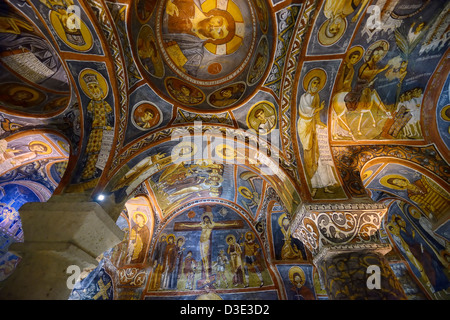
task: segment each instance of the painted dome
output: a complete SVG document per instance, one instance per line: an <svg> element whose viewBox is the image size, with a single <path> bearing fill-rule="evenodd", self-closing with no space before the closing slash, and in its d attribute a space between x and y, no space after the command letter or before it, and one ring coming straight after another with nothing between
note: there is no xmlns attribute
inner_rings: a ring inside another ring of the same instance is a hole
<svg viewBox="0 0 450 320"><path fill-rule="evenodd" d="M46 117L62 112L68 105L70 98L70 87L67 75L59 57L53 47L33 23L16 13L10 12L7 6L1 5L2 13L0 17L0 61L0 112L30 117L38 115Z"/></svg>
<svg viewBox="0 0 450 320"><path fill-rule="evenodd" d="M264 79L271 53L272 44L271 25L266 3L262 0L243 1L223 0L178 0L170 1L160 0L151 5L146 1L136 1L135 6L136 19L132 19L132 29L135 53L138 57L142 74L156 91L162 92L172 103L197 110L218 110L236 107L256 90Z"/></svg>

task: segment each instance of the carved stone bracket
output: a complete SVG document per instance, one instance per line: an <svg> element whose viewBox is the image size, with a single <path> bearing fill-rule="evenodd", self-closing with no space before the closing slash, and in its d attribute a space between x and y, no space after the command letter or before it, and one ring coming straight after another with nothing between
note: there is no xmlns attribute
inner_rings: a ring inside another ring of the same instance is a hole
<svg viewBox="0 0 450 320"><path fill-rule="evenodd" d="M372 202L365 202L363 203L313 204L305 204L299 208L291 224L292 235L296 238L300 239L315 257L320 253L324 247L331 248L352 248L355 250L363 249L366 245L378 243L378 232L383 217L387 211L387 207L385 205Z"/></svg>
<svg viewBox="0 0 450 320"><path fill-rule="evenodd" d="M360 199L362 201L331 204L305 204L299 208L291 224L291 234L302 241L305 246L310 250L314 258L313 263L318 268L319 276L322 286L326 289L328 297L333 300L385 299L406 300L406 296L398 280L393 273L385 256L392 248L389 244L381 242L378 231L387 209L385 205L374 202L370 199ZM375 290L367 285L368 277L367 269L372 266L378 267L378 272L380 287Z"/></svg>

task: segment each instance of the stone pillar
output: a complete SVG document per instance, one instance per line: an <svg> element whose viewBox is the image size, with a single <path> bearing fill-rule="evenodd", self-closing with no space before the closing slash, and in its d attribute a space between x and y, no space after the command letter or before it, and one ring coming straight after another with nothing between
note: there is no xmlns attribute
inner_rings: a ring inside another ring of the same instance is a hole
<svg viewBox="0 0 450 320"><path fill-rule="evenodd" d="M331 300L402 300L407 298L398 280L391 269L384 255L391 250L391 245L380 242L378 231L387 209L383 204L379 204L366 200L366 202L357 203L321 204L305 204L300 207L291 224L292 235L302 241L314 257L314 263L318 270L321 282Z"/></svg>
<svg viewBox="0 0 450 320"><path fill-rule="evenodd" d="M67 300L71 292L67 284L73 271L68 273L68 267L73 265L78 266L81 271L85 268L98 265L97 257L121 241L123 237L123 233L117 225L98 203L89 200L86 195L74 194L53 195L46 203L26 203L19 210L24 236L24 243L15 243L10 246L10 250L22 258L16 269L4 282L0 290L0 299Z"/></svg>

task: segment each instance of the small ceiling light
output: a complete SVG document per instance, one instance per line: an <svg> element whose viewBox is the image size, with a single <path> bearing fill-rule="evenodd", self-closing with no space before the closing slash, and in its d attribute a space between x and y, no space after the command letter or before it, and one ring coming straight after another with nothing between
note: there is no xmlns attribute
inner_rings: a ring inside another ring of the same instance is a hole
<svg viewBox="0 0 450 320"><path fill-rule="evenodd" d="M105 197L103 194L101 194L97 196L97 200L102 201L106 198Z"/></svg>

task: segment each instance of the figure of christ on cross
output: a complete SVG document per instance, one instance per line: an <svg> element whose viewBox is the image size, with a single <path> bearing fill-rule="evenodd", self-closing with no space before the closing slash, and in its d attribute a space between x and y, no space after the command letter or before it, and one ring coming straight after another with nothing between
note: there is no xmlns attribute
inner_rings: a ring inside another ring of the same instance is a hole
<svg viewBox="0 0 450 320"><path fill-rule="evenodd" d="M213 275L211 273L211 236L213 230L224 229L239 229L243 228L243 220L231 220L218 222L214 222L211 208L207 206L200 222L176 222L174 225L174 231L194 231L201 230L200 241L199 246L202 264L202 277L198 283L198 287L211 286L214 279Z"/></svg>

